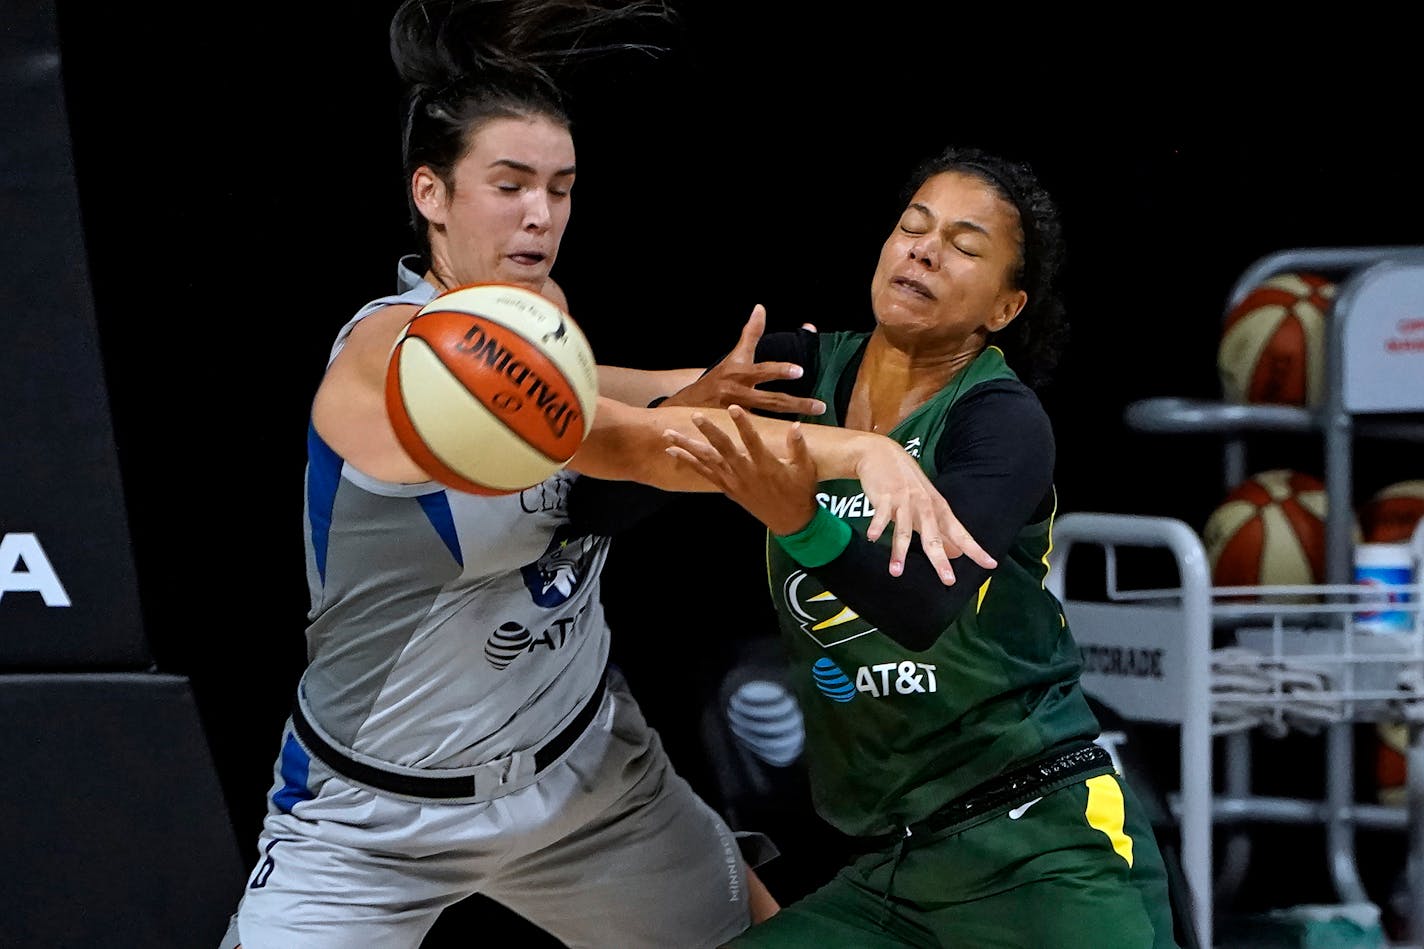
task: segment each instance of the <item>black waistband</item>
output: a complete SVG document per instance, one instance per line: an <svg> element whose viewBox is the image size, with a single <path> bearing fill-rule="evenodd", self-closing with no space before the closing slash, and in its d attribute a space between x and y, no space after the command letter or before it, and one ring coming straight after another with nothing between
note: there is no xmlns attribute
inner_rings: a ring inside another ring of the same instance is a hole
<svg viewBox="0 0 1424 949"><path fill-rule="evenodd" d="M366 786L408 796L436 799L468 798L476 796L476 780L473 775L453 776L419 776L392 772L354 759L328 743L315 731L302 712L299 703L295 703L292 718L294 730L310 751L335 772ZM565 727L534 752L535 772L542 771L566 751L589 725L601 705L606 686L606 672L584 705Z"/></svg>
<svg viewBox="0 0 1424 949"><path fill-rule="evenodd" d="M1108 751L1094 742L1052 754L1030 765L1008 771L966 792L920 822L912 823L902 832L855 838L856 849L866 851L881 850L900 842L921 843L928 836L964 822L1023 804L1050 789L1066 784L1070 779L1094 770L1105 773L1114 767Z"/></svg>

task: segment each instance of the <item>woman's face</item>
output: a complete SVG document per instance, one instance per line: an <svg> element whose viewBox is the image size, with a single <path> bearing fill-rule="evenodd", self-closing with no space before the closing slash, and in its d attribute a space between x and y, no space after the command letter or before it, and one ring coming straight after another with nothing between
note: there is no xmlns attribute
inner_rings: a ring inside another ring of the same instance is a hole
<svg viewBox="0 0 1424 949"><path fill-rule="evenodd" d="M506 282L541 292L553 265L569 219L575 171L575 150L569 130L545 116L491 119L474 134L468 150L454 168L452 189L417 172L414 183L418 205L430 224L431 248L436 261L449 271L440 275L459 284L478 282ZM430 191L422 204L422 188Z"/></svg>
<svg viewBox="0 0 1424 949"><path fill-rule="evenodd" d="M943 341L953 346L978 332L997 332L1018 314L1027 299L1025 293L1012 287L1012 276L1018 265L1022 236L1018 210L993 187L974 175L951 171L932 176L919 188L883 247L871 285L872 307L879 324L889 332L903 333L923 342Z"/></svg>

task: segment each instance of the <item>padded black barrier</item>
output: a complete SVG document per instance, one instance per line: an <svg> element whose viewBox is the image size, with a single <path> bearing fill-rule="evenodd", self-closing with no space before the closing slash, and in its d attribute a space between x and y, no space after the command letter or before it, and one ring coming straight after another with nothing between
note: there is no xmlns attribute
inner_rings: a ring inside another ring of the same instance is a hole
<svg viewBox="0 0 1424 949"><path fill-rule="evenodd" d="M138 673L0 675L0 930L0 944L19 947L87 947L128 946L155 949L217 946L240 896L247 875L186 678Z"/></svg>
<svg viewBox="0 0 1424 949"><path fill-rule="evenodd" d="M151 663L140 615L133 560L97 334L62 84L55 13L49 0L6 0L0 37L0 216L7 237L0 261L0 670L143 669Z"/></svg>

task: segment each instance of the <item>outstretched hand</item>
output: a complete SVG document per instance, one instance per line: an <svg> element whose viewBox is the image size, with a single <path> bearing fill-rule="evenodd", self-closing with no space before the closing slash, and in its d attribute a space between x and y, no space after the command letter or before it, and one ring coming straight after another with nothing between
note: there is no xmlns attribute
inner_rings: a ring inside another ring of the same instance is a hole
<svg viewBox="0 0 1424 949"><path fill-rule="evenodd" d="M876 435L868 444L857 465L857 476L874 511L866 532L867 539L875 542L892 523L890 573L901 575L913 533L919 532L922 549L947 586L955 583L955 575L950 561L963 554L988 570L996 567L998 562L981 547L955 515L944 497L924 473L917 460L894 440Z"/></svg>
<svg viewBox="0 0 1424 949"><path fill-rule="evenodd" d="M741 439L741 444L701 414L694 414L692 420L707 441L701 441L670 428L664 433L669 443L668 454L686 464L763 523L772 533L784 535L794 533L804 527L815 513L814 493L817 480L816 466L807 447L798 421L789 427L786 439L786 457L779 457L770 450L753 425L749 413L734 404L727 409Z"/></svg>
<svg viewBox="0 0 1424 949"><path fill-rule="evenodd" d="M827 407L820 400L790 395L758 388L763 383L780 380L801 378L803 369L794 363L777 361L755 362L756 349L765 329L765 308L758 303L744 326L736 346L720 361L694 382L668 398L664 404L688 406L725 408L735 405L776 413L806 415L821 415Z"/></svg>
<svg viewBox="0 0 1424 949"><path fill-rule="evenodd" d="M815 513L816 466L797 422L788 429L784 457L777 456L766 444L746 411L735 405L728 408L742 444L701 415L692 417L705 442L669 428L665 433L668 454L688 466L767 526L775 534L792 534L804 527ZM956 518L948 504L903 447L880 435L868 440L856 471L874 512L866 537L874 541L893 523L889 571L892 575L901 576L912 536L918 531L924 552L947 586L956 582L950 560L963 554L989 569L997 565Z"/></svg>

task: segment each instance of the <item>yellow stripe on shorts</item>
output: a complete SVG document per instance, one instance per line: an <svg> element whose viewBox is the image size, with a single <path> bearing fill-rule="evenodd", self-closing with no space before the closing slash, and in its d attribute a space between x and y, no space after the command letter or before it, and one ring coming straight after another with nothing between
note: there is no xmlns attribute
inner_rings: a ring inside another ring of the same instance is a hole
<svg viewBox="0 0 1424 949"><path fill-rule="evenodd" d="M1088 779L1085 783L1088 790L1088 798L1085 814L1088 824L1108 836L1114 850L1132 867L1133 862L1133 840L1124 831L1125 814L1122 790L1113 775L1105 774Z"/></svg>

